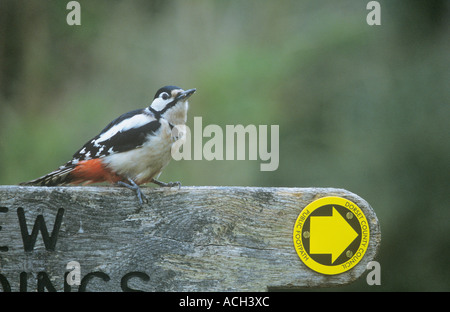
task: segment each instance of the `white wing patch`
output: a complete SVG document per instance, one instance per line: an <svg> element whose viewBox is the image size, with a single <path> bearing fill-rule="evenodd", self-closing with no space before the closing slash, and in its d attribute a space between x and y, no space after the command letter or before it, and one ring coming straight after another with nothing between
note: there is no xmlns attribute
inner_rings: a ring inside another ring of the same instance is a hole
<svg viewBox="0 0 450 312"><path fill-rule="evenodd" d="M105 141L109 139L119 132L122 132L133 128L137 128L146 124L150 122L152 119L149 115L139 114L128 119L122 120L119 124L115 125L100 135L97 139L92 141L92 144L96 147L101 147L100 143Z"/></svg>

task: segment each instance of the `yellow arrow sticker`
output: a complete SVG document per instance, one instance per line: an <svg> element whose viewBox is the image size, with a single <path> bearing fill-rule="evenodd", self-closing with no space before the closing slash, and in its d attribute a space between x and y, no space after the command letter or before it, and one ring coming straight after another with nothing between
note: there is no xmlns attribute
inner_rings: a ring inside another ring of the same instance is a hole
<svg viewBox="0 0 450 312"><path fill-rule="evenodd" d="M354 203L346 199L338 197L325 197L311 203L303 209L298 217L294 227L293 238L296 251L300 258L307 266L316 271L323 274L338 274L346 271L352 268L361 260L368 246L370 233L368 223L361 209Z"/></svg>
<svg viewBox="0 0 450 312"><path fill-rule="evenodd" d="M358 234L337 211L335 207L332 207L332 216L311 216L310 225L310 254L331 254L331 263L334 263L337 257L341 255L350 244L358 235Z"/></svg>

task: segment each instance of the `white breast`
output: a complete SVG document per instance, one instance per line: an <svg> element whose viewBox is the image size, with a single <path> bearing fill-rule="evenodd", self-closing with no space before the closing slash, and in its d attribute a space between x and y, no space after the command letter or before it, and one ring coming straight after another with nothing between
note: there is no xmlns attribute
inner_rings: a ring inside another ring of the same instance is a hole
<svg viewBox="0 0 450 312"><path fill-rule="evenodd" d="M142 147L125 152L113 154L105 157L104 159L104 163L117 174L125 178L131 178L138 184L150 182L153 177L157 177L165 166L170 162L171 156L171 147L173 143L171 130L167 121L161 118L161 128L153 135L148 135L146 144L145 142Z"/></svg>

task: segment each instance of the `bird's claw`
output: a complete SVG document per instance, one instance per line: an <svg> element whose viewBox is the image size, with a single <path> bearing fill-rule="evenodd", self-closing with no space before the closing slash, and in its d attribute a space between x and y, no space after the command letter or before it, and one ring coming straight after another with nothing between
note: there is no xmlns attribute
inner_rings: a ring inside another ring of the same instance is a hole
<svg viewBox="0 0 450 312"><path fill-rule="evenodd" d="M128 179L128 180L130 184L127 183L122 181L118 181L117 184L117 185L126 187L136 192L136 194L139 200L140 205L143 205L145 202L147 205L148 201L147 198L145 196L142 192L140 188L132 179Z"/></svg>
<svg viewBox="0 0 450 312"><path fill-rule="evenodd" d="M178 186L178 188L179 190L181 186L181 182L178 181L174 182L167 182L167 183L159 181L155 179L152 179L152 182L162 187L171 187Z"/></svg>

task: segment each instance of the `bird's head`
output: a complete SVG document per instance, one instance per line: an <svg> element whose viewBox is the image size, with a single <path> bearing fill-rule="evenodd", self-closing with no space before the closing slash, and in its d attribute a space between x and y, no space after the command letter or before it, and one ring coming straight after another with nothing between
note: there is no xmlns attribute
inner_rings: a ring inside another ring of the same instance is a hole
<svg viewBox="0 0 450 312"><path fill-rule="evenodd" d="M161 116L166 119L171 123L175 125L184 124L186 123L188 106L188 100L191 95L195 93L196 89L190 89L186 91L178 87L174 86L166 86L161 88L157 91L155 95L152 103L150 106L152 109L160 113Z"/></svg>

